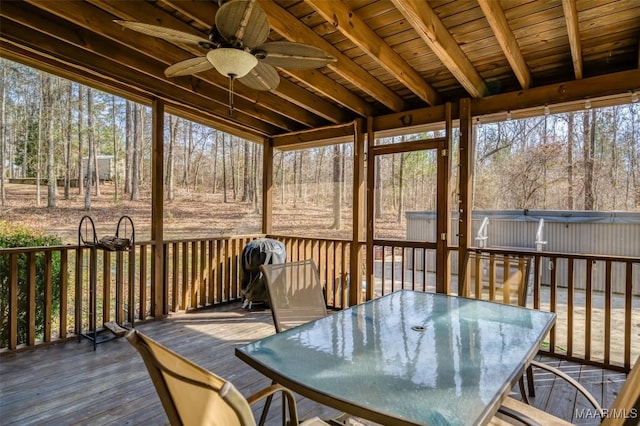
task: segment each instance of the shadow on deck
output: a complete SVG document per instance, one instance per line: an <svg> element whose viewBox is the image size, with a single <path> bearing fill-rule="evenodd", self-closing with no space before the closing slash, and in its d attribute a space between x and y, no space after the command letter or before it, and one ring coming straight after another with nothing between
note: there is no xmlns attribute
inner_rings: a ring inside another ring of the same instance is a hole
<svg viewBox="0 0 640 426"><path fill-rule="evenodd" d="M90 341L69 342L28 352L6 355L0 359L0 415L3 425L137 425L164 425L168 422L141 358L123 338L100 344L94 353ZM250 311L241 308L241 304L230 304L187 314L176 314L167 319L139 325L139 329L154 339L205 368L228 379L246 396L270 384L270 381L235 357L234 348L275 333L270 311L255 307ZM583 425L599 423L597 418L588 418L593 412L584 398L565 383L539 370L535 378L537 394L533 404L574 423ZM543 360L561 368L588 388L605 407L610 406L625 378L624 374L545 357ZM315 416L330 418L336 412L299 396L299 412L302 419ZM271 409L267 424L279 426L281 409L278 397ZM258 418L263 406L255 405L255 413ZM513 397L518 397L518 392L512 392Z"/></svg>

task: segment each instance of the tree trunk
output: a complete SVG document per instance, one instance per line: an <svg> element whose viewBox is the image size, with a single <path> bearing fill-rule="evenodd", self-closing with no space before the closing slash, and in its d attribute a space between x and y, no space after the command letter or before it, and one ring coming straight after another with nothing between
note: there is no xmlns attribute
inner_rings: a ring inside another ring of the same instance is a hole
<svg viewBox="0 0 640 426"><path fill-rule="evenodd" d="M42 150L43 128L43 124L45 119L44 108L44 89L43 79L46 78L44 72L40 72L40 97L38 109L38 131L37 142L36 165L36 204L39 208L41 204L41 154Z"/></svg>
<svg viewBox="0 0 640 426"><path fill-rule="evenodd" d="M93 126L89 126L88 130L91 136L94 140L93 147L93 156L91 160L94 164L94 175L95 193L96 197L100 196L100 170L98 161L99 149L99 145L98 141L96 137L96 132Z"/></svg>
<svg viewBox="0 0 640 426"><path fill-rule="evenodd" d="M73 122L72 115L72 91L73 89L72 82L68 81L67 84L66 108L67 112L67 121L65 129L66 129L64 137L65 142L64 145L65 153L64 157L65 163L65 172L64 195L64 199L66 200L70 199L71 171L71 144L72 122Z"/></svg>
<svg viewBox="0 0 640 426"><path fill-rule="evenodd" d="M231 181L233 198L234 202L237 198L237 194L236 190L237 182L234 151L233 136L229 135L229 146L230 162L229 160L231 171L230 169L231 175Z"/></svg>
<svg viewBox="0 0 640 426"><path fill-rule="evenodd" d="M226 163L226 144L224 134L222 136L222 154L223 188L223 202L227 204L227 184Z"/></svg>
<svg viewBox="0 0 640 426"><path fill-rule="evenodd" d="M258 168L258 146L255 144L253 144L252 155L253 159L252 182L252 193L253 213L259 213L258 192L258 172L257 174Z"/></svg>
<svg viewBox="0 0 640 426"><path fill-rule="evenodd" d="M401 153L400 156L399 172L398 183L398 199L397 214L396 221L401 224L402 218L402 214L404 207L404 193L403 195L404 187L404 173L405 153Z"/></svg>
<svg viewBox="0 0 640 426"><path fill-rule="evenodd" d="M223 136L222 132L216 130L215 135L215 142L213 148L212 146L213 152L213 171L212 194L216 194L217 186L217 175L218 153L218 149L220 142L220 140Z"/></svg>
<svg viewBox="0 0 640 426"><path fill-rule="evenodd" d="M341 166L342 165L341 158L341 145L334 145L333 172L333 207L334 221L331 228L338 230L341 229L342 223L341 217L342 205L342 197Z"/></svg>
<svg viewBox="0 0 640 426"><path fill-rule="evenodd" d="M381 170L381 157L376 155L375 160L375 196L374 198L375 216L376 219L382 219L382 192L383 186Z"/></svg>
<svg viewBox="0 0 640 426"><path fill-rule="evenodd" d="M85 172L84 168L85 168L83 160L84 131L83 123L85 118L84 113L84 90L85 86L79 83L78 88L78 194L81 195L84 191L84 179L88 172Z"/></svg>
<svg viewBox="0 0 640 426"><path fill-rule="evenodd" d="M43 99L43 106L46 112L44 124L40 124L44 126L43 136L47 143L47 207L52 208L56 208L57 196L57 179L55 171L55 158L54 154L55 142L52 130L53 117L50 112L52 108L52 78L47 74L43 73L42 87Z"/></svg>
<svg viewBox="0 0 640 426"><path fill-rule="evenodd" d="M133 144L135 123L134 114L134 103L130 101L126 101L126 108L125 119L126 123L125 148L125 171L124 194L131 194L131 171L132 167L131 162L133 154Z"/></svg>
<svg viewBox="0 0 640 426"><path fill-rule="evenodd" d="M7 79L6 70L6 65L3 60L2 73L2 79L0 89L0 97L1 101L0 110L0 205L5 206L6 202L6 197L4 180L5 176L5 155L6 145L5 112L6 90Z"/></svg>
<svg viewBox="0 0 640 426"><path fill-rule="evenodd" d="M170 201L174 200L174 151L175 141L178 129L178 125L179 119L171 115L169 118L169 144L167 152L167 162L166 179L165 183L167 188L167 200Z"/></svg>
<svg viewBox="0 0 640 426"><path fill-rule="evenodd" d="M138 104L134 104L132 113L133 117L133 138L132 142L133 148L131 178L131 201L137 201L139 198L139 159L140 151L139 153L141 131L140 127L139 110L141 108Z"/></svg>
<svg viewBox="0 0 640 426"><path fill-rule="evenodd" d="M250 154L249 150L250 142L246 139L243 146L244 147L243 158L243 178L242 191L243 193L241 201L246 202L251 199L249 191L250 191L250 185L251 177L249 168L250 166Z"/></svg>
<svg viewBox="0 0 640 426"><path fill-rule="evenodd" d="M567 159L567 180L568 184L567 191L567 206L568 210L574 210L573 179L573 173L574 169L573 162L574 132L574 113L569 111L568 116L568 126Z"/></svg>
<svg viewBox="0 0 640 426"><path fill-rule="evenodd" d="M116 122L116 100L115 96L112 96L112 124L113 142L114 164L113 168L114 174L114 201L118 201L119 196L118 191L119 180L118 173L118 147L116 135L116 129L117 131Z"/></svg>
<svg viewBox="0 0 640 426"><path fill-rule="evenodd" d="M89 131L88 134L88 148L87 171L87 181L85 188L84 209L88 211L91 209L91 183L94 176L93 165L92 159L95 151L93 131L90 129L93 129L93 95L92 90L89 86L87 89L87 126Z"/></svg>
<svg viewBox="0 0 640 426"><path fill-rule="evenodd" d="M594 117L592 117L588 109L584 113L583 123L584 135L583 150L584 172L584 210L593 210L594 206L593 181L593 145L595 141L595 123L592 123Z"/></svg>

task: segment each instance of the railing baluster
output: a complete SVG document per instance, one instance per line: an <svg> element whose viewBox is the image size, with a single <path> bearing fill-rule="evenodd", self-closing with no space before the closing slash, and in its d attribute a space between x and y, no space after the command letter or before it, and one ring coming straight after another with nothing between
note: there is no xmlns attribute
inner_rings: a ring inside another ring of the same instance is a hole
<svg viewBox="0 0 640 426"><path fill-rule="evenodd" d="M146 284L147 280L147 244L142 244L139 248L140 251L139 260L140 265L139 270L139 320L145 321L147 315L146 309L147 295L147 288ZM168 276L165 269L168 268L168 251L169 245L165 243L163 248L165 261L164 264L165 271L164 275L166 279L164 283L168 283ZM165 310L162 312L168 313L168 297L165 297Z"/></svg>
<svg viewBox="0 0 640 426"><path fill-rule="evenodd" d="M44 254L44 304L43 308L44 312L44 334L43 338L44 342L50 342L51 340L52 325L51 321L52 315L52 280L53 276L52 271L52 252L48 249Z"/></svg>
<svg viewBox="0 0 640 426"><path fill-rule="evenodd" d="M175 271L181 271L181 288L180 292L181 296L181 302L178 309L181 310L187 310L188 308L188 268L188 242L184 242L180 244L181 255L180 268Z"/></svg>
<svg viewBox="0 0 640 426"><path fill-rule="evenodd" d="M553 267L551 270L550 287L550 311L556 313L557 311L557 271L558 261L556 257L552 257L550 260ZM556 324L551 328L550 335L550 340L549 349L550 353L555 353L556 343Z"/></svg>
<svg viewBox="0 0 640 426"><path fill-rule="evenodd" d="M212 240L208 240L208 291L207 298L208 304L213 305L215 301L215 251L216 241Z"/></svg>
<svg viewBox="0 0 640 426"><path fill-rule="evenodd" d="M190 286L190 308L195 310L198 306L198 291L199 287L198 278L199 277L198 270L198 246L196 242L192 241L190 245L191 251L191 264L189 280Z"/></svg>
<svg viewBox="0 0 640 426"><path fill-rule="evenodd" d="M27 316L28 320L27 341L26 343L30 346L35 345L36 329L35 331L36 315L35 316L36 308L36 271L37 253L33 252L29 252L26 257L27 259L27 264L28 272L25 290L27 292L28 308Z"/></svg>
<svg viewBox="0 0 640 426"><path fill-rule="evenodd" d="M9 332L8 345L10 350L16 349L17 345L18 323L18 253L10 253L10 263L9 296Z"/></svg>
<svg viewBox="0 0 640 426"><path fill-rule="evenodd" d="M573 356L573 342L574 320L574 310L573 308L575 304L574 299L574 261L573 257L568 259L567 280L567 309L568 313L567 334L567 356Z"/></svg>
<svg viewBox="0 0 640 426"><path fill-rule="evenodd" d="M593 261L589 259L585 262L586 272L585 307L585 360L591 360L591 331L592 327L591 323L592 319L592 279Z"/></svg>
<svg viewBox="0 0 640 426"><path fill-rule="evenodd" d="M632 309L633 287L633 263L630 261L626 261L625 276L625 291L624 295L625 299L624 324L624 358L623 362L626 369L631 368L631 344L632 322Z"/></svg>
<svg viewBox="0 0 640 426"><path fill-rule="evenodd" d="M612 265L611 261L607 260L605 266L605 307L604 316L605 314L604 323L604 361L605 365L610 365L611 337L611 314L612 278Z"/></svg>
<svg viewBox="0 0 640 426"><path fill-rule="evenodd" d="M60 292L60 301L59 336L62 340L67 337L67 321L68 299L68 291L67 287L68 279L68 250L60 250L60 282L59 286Z"/></svg>

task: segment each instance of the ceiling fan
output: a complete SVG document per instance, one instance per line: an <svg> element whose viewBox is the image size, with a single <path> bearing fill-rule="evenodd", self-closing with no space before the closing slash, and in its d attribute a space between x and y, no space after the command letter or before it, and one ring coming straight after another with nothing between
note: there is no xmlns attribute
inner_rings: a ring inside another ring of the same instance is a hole
<svg viewBox="0 0 640 426"><path fill-rule="evenodd" d="M214 68L223 75L229 78L229 100L230 116L233 112L233 84L236 79L250 88L263 91L275 89L279 85L280 79L275 67L295 69L309 69L318 68L337 60L320 49L306 44L283 41L265 43L270 31L270 27L266 13L254 0L218 0L220 7L215 17L215 22L207 38L159 26L139 22L119 20L113 21L127 28L148 35L158 37L167 41L197 46L208 50L207 54L178 62L168 67L164 72L167 77L190 75Z"/></svg>

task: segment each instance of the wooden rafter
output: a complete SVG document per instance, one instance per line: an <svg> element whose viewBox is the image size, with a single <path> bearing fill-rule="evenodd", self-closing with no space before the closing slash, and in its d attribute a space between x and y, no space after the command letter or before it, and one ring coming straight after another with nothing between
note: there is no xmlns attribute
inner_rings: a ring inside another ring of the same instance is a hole
<svg viewBox="0 0 640 426"><path fill-rule="evenodd" d="M520 49L515 36L509 25L503 10L499 2L494 0L477 0L498 41L522 88L525 89L529 88L531 84L531 75Z"/></svg>
<svg viewBox="0 0 640 426"><path fill-rule="evenodd" d="M272 93L277 96L323 118L335 124L351 120L347 115L346 112L326 102L322 98L312 95L304 89L282 78L280 84ZM179 11L201 25L208 26L213 25L214 18L218 8L215 2L205 2L199 1L193 2L162 0L162 3ZM336 98L326 95L338 103L356 112L361 113L367 103L358 97L354 102L353 97L343 96ZM329 92L334 94L340 92L341 86L331 80L326 79L321 82L304 82L309 86L321 93ZM98 1L107 5L111 3L100 0L89 0L93 2ZM287 68L280 71L288 72ZM208 20L202 18L208 16Z"/></svg>
<svg viewBox="0 0 640 426"><path fill-rule="evenodd" d="M282 115L288 118L302 123L307 127L314 127L323 123L311 109L315 107L322 111L319 115L329 118L331 122L342 122L347 118L342 111L323 100L306 91L287 81L282 81L278 89L284 94L277 97L273 94L261 92L238 85L233 89L236 93L236 108L251 114L258 114L257 119L273 120L272 116ZM183 47L177 47L169 43L139 34L128 32L112 22L114 15L101 13L99 9L80 2L35 2L34 5L50 13L72 19L74 23L127 46L141 53L162 61L168 65L186 58ZM118 18L151 22L157 22L179 30L193 29L170 15L162 13L145 2L117 2ZM225 91L228 89L228 79L213 70L194 77L211 84ZM271 112L266 116L257 111L256 104ZM298 101L292 105L281 100L284 98ZM301 109L299 105L311 105L308 109ZM191 53L203 54L203 51L191 50ZM215 99L225 100L226 96L221 95ZM89 22L84 16L93 16ZM112 9L112 14L117 11ZM96 0L97 4L102 3Z"/></svg>
<svg viewBox="0 0 640 426"><path fill-rule="evenodd" d="M571 53L574 69L575 78L579 80L583 78L583 67L582 58L581 43L579 31L578 16L576 5L576 0L562 0L563 9L567 30L570 45Z"/></svg>
<svg viewBox="0 0 640 426"><path fill-rule="evenodd" d="M345 106L364 117L376 114L376 109L370 104L347 89L343 86L336 83L331 79L327 77L317 70L301 70L281 69L282 72L291 76L320 92L325 96Z"/></svg>
<svg viewBox="0 0 640 426"><path fill-rule="evenodd" d="M345 36L374 59L397 79L424 101L431 105L441 104L440 96L431 85L422 78L415 70L363 21L341 1L328 2L324 0L304 0L310 5L326 20L339 30Z"/></svg>
<svg viewBox="0 0 640 426"><path fill-rule="evenodd" d="M336 62L326 65L347 80L352 82L375 99L394 111L403 111L406 106L402 99L350 59L341 53L338 49L318 35L312 30L304 25L288 12L270 0L258 0L261 6L269 16L272 29L287 39L292 41L310 44L322 49L337 59Z"/></svg>
<svg viewBox="0 0 640 426"><path fill-rule="evenodd" d="M484 96L487 92L486 84L482 78L428 3L415 1L392 0L393 3L431 49L471 96L478 98Z"/></svg>
<svg viewBox="0 0 640 426"><path fill-rule="evenodd" d="M56 52L56 57L63 63L71 64L85 68L89 72L95 73L116 80L124 80L148 93L161 93L170 101L184 104L194 108L208 111L213 115L224 116L227 108L223 105L211 101L211 96L215 96L213 92L206 90L195 93L191 91L190 79L180 80L180 84L170 84L161 78L163 70L162 65L149 60L145 62L146 69L145 73L139 71L122 62L117 62L86 50L79 48L82 39L86 39L87 34L78 29L71 29L66 26L52 24L48 26L50 34L41 33L8 18L5 14L16 2L12 2L11 5L3 5L1 11L3 20L0 28L1 38L35 50L42 49L52 52ZM263 121L257 120L240 112L235 119L241 125L255 130L262 134L272 134L277 131L275 127ZM105 40L98 40L94 36L91 43L98 44L102 48L119 50L119 55L123 55L133 62L135 55L128 54L122 47ZM35 14L26 15L30 23L39 21ZM75 38L78 44L69 43Z"/></svg>

